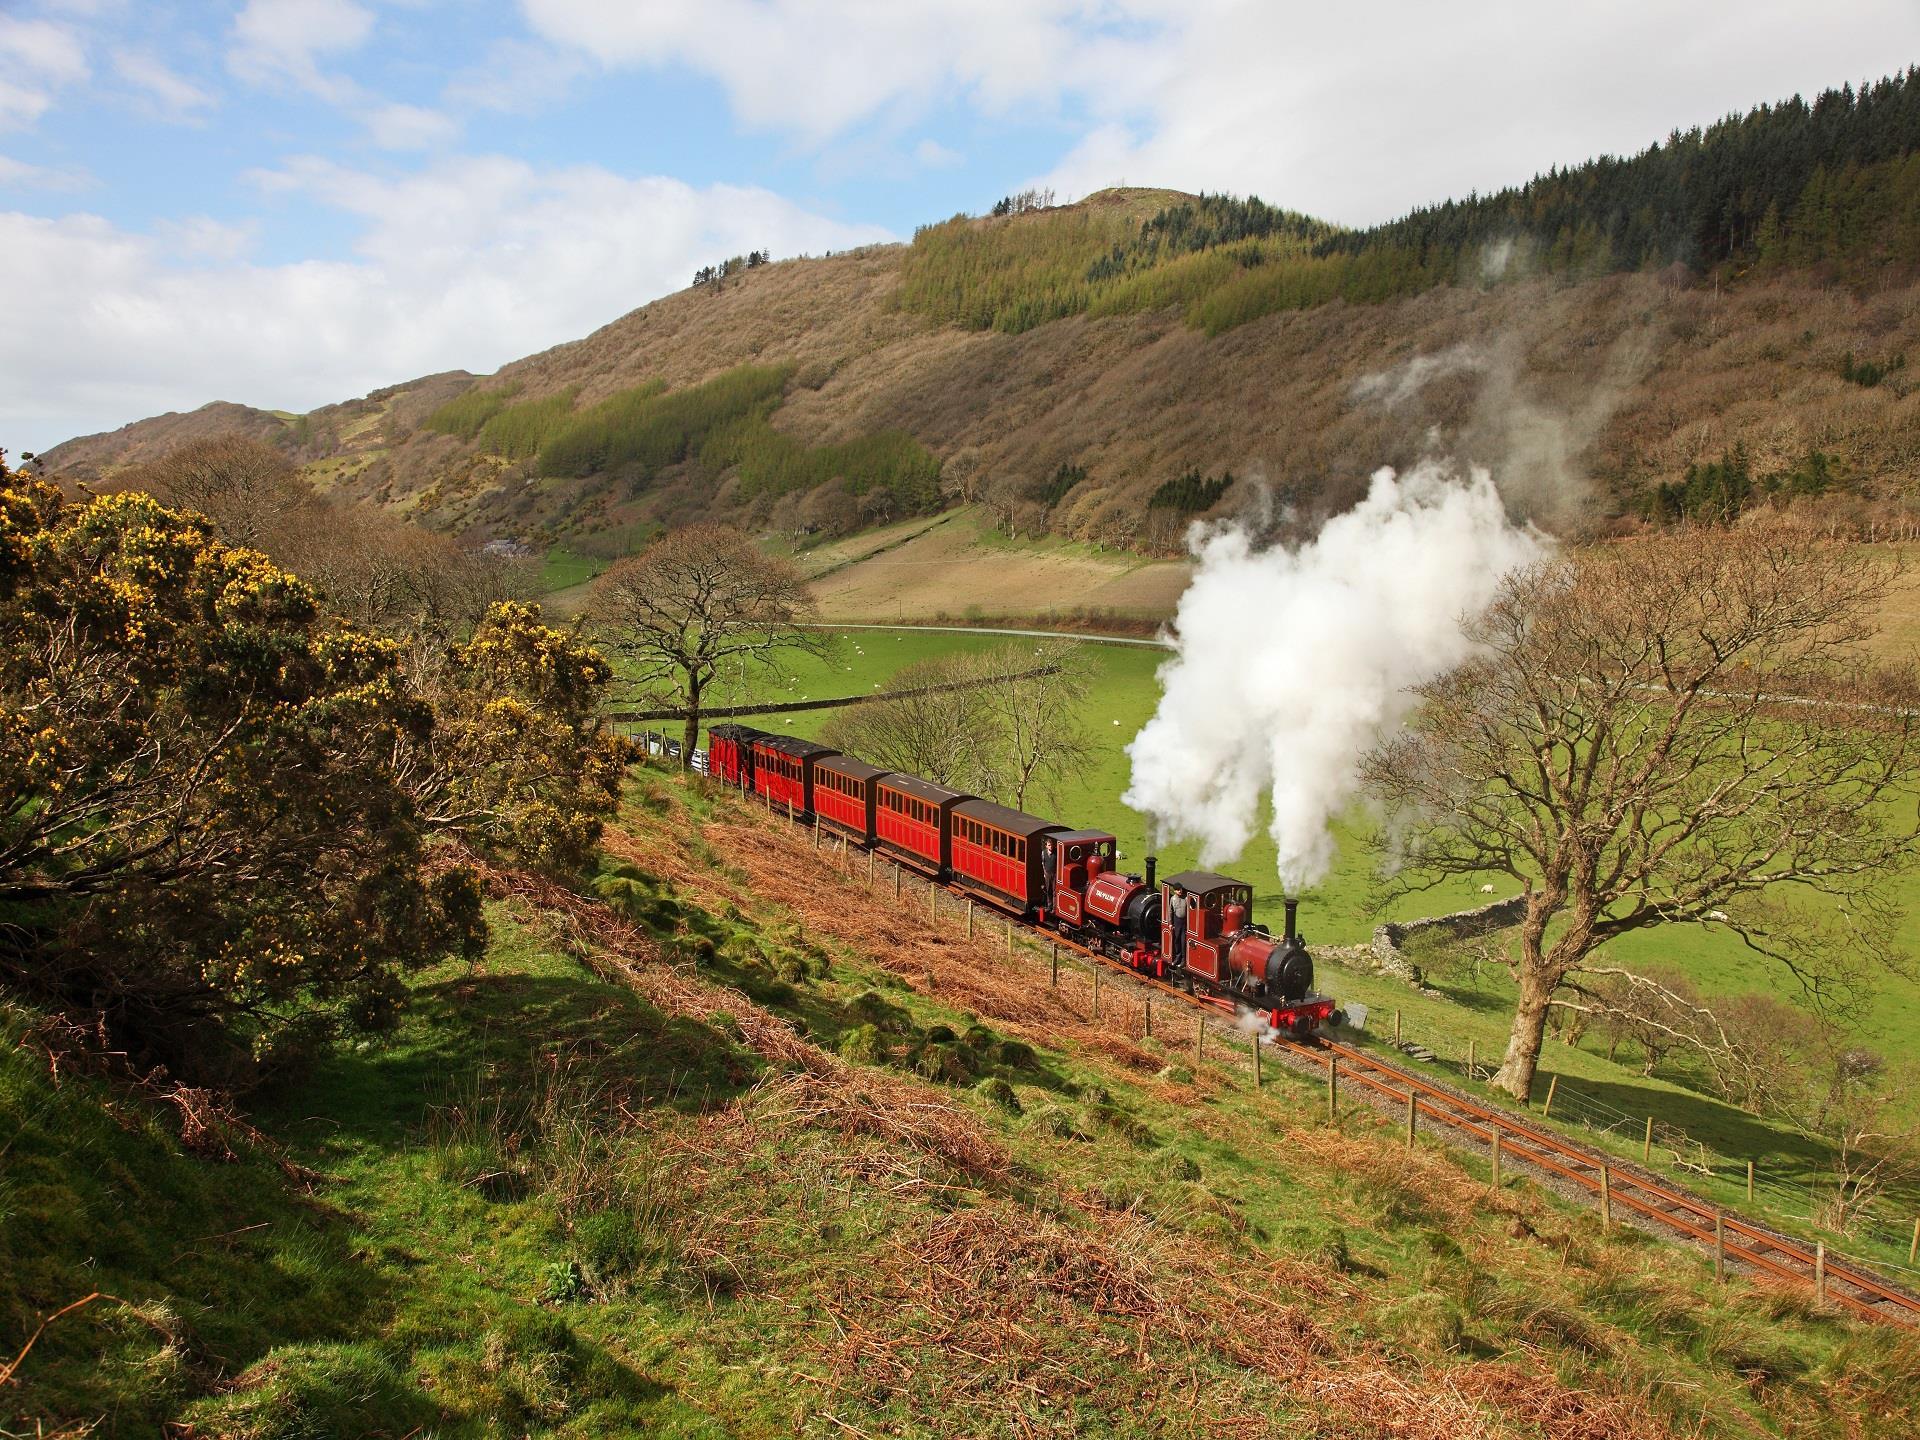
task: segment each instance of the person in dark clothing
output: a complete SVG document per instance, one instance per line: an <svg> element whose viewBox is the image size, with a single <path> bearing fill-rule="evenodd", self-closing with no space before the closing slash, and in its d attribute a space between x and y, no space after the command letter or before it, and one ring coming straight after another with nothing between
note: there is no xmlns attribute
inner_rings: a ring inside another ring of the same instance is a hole
<svg viewBox="0 0 1920 1440"><path fill-rule="evenodd" d="M1173 939L1173 960L1184 965L1187 933L1187 916L1188 900L1184 891L1174 890L1170 898L1169 915Z"/></svg>

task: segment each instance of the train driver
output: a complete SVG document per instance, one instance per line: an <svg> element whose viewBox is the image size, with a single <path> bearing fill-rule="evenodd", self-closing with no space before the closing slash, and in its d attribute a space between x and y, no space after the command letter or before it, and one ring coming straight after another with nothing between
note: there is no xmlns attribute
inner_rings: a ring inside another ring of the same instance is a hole
<svg viewBox="0 0 1920 1440"><path fill-rule="evenodd" d="M1173 961L1184 964L1186 947L1188 898L1183 890L1174 889L1169 902L1170 925L1173 938Z"/></svg>

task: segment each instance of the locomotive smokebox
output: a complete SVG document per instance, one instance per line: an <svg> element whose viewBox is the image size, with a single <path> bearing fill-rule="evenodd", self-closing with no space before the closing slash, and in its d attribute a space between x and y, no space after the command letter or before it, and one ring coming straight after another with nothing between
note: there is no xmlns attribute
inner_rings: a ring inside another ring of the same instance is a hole
<svg viewBox="0 0 1920 1440"><path fill-rule="evenodd" d="M1284 903L1284 939L1291 940L1296 939L1296 925L1298 900L1293 898L1285 898Z"/></svg>

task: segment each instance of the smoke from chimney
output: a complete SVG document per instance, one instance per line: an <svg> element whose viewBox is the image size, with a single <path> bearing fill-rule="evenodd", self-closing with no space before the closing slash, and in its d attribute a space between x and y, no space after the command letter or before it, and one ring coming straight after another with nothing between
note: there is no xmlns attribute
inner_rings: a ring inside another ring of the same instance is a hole
<svg viewBox="0 0 1920 1440"><path fill-rule="evenodd" d="M1234 524L1197 528L1189 541L1199 565L1175 616L1175 656L1160 668L1163 696L1157 712L1128 747L1133 777L1124 802L1147 815L1155 837L1179 836L1199 843L1202 865L1217 865L1240 854L1254 831L1261 795L1270 795L1280 878L1289 893L1323 878L1334 853L1329 824L1354 795L1361 755L1406 718L1412 703L1407 689L1460 663L1470 651L1460 621L1490 603L1502 577L1543 557L1545 537L1510 523L1489 472L1426 461L1401 476L1388 468L1375 472L1366 499L1297 548L1256 549L1248 531Z"/></svg>

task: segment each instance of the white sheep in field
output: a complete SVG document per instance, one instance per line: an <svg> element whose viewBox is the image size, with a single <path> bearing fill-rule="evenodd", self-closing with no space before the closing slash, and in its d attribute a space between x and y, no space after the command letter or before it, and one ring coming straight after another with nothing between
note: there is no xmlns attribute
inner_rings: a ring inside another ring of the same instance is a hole
<svg viewBox="0 0 1920 1440"><path fill-rule="evenodd" d="M1724 922L1728 921L1729 917L1726 912L1717 910L1707 912L1706 918L1712 921L1720 922Z"/></svg>
<svg viewBox="0 0 1920 1440"><path fill-rule="evenodd" d="M1493 894L1495 887L1490 883L1479 886L1480 893L1485 894Z"/></svg>

